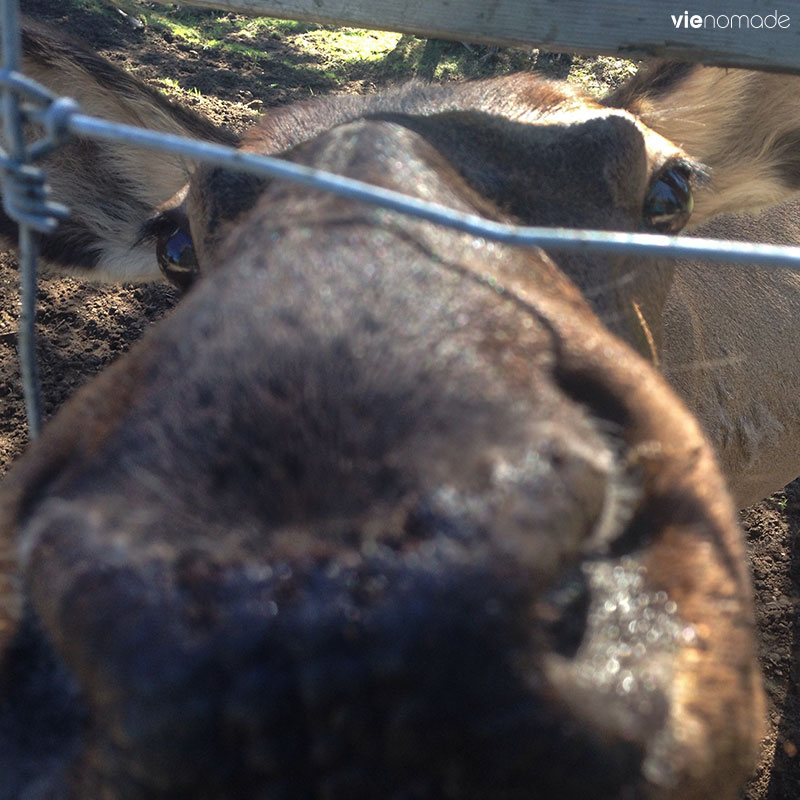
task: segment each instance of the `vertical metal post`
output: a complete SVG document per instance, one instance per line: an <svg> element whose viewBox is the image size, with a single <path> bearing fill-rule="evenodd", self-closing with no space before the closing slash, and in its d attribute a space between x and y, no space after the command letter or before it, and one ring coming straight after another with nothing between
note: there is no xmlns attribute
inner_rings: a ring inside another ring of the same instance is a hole
<svg viewBox="0 0 800 800"><path fill-rule="evenodd" d="M36 325L35 321L36 305L38 241L39 234L23 223L19 228L20 294L21 305L18 338L18 349L26 412L30 438L35 440L40 433L41 423L41 412L40 389L36 348Z"/></svg>
<svg viewBox="0 0 800 800"><path fill-rule="evenodd" d="M25 404L30 437L34 440L39 434L41 422L39 387L35 342L36 279L38 247L38 233L23 221L19 220L20 301L21 305L18 338L18 348ZM3 67L10 72L18 72L21 65L21 26L18 0L0 0L0 19ZM22 165L27 159L23 123L19 97L9 86L2 91L2 107L4 122L4 132L10 157Z"/></svg>

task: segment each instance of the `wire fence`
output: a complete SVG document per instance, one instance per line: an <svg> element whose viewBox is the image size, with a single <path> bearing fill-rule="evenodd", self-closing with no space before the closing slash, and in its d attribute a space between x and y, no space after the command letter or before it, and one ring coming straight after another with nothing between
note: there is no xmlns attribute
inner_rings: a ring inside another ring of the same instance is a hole
<svg viewBox="0 0 800 800"><path fill-rule="evenodd" d="M66 208L49 200L44 174L33 163L73 135L173 153L193 160L264 176L281 178L414 217L492 241L519 246L540 247L551 250L589 251L657 258L695 258L726 263L788 268L800 271L800 247L645 234L513 225L499 223L329 172L292 163L273 157L246 153L227 147L112 122L83 114L75 101L54 95L21 74L21 26L18 0L0 0L0 20L3 57L0 73L0 96L7 150L0 150L4 210L19 226L21 308L18 341L21 374L30 436L35 439L42 425L35 353L35 310L38 237L53 230L68 212ZM30 144L24 141L24 123L33 122L44 130L43 138Z"/></svg>

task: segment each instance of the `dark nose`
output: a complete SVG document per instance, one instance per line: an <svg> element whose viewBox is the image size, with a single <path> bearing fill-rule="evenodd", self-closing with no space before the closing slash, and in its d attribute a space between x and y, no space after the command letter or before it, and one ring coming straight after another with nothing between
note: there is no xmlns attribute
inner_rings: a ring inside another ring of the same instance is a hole
<svg viewBox="0 0 800 800"><path fill-rule="evenodd" d="M204 548L173 550L166 535L158 546L127 548L129 538L78 505L53 500L25 536L31 544L28 566L32 601L85 694L92 721L93 762L100 765L100 780L127 798L180 797L473 798L584 797L590 780L593 798L637 797L644 742L640 728L662 724L664 708L651 709L646 720L631 709L623 737L613 716L602 732L580 722L566 696L595 665L584 653L587 637L598 637L597 609L610 589L580 565L609 501L608 482L616 478L576 443L556 439L514 465L500 458L484 492L462 492L447 486L359 517L273 532L269 557L228 550L225 559ZM553 660L564 680L552 680ZM611 691L599 702L616 703ZM649 686L651 699L663 687Z"/></svg>

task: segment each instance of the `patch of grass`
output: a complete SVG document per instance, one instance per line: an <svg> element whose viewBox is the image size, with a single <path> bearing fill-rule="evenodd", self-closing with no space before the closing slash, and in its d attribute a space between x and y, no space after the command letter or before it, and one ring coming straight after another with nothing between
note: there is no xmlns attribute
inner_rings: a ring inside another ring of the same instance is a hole
<svg viewBox="0 0 800 800"><path fill-rule="evenodd" d="M381 61L394 49L403 35L398 33L348 28L319 28L297 36L294 40L295 47L302 51L312 53L325 52L326 61L337 70L349 68L355 63L365 63Z"/></svg>
<svg viewBox="0 0 800 800"><path fill-rule="evenodd" d="M200 49L216 49L245 56L254 62L274 56L265 51L264 40L277 39L301 57L299 61L281 60L282 65L294 71L312 70L323 78L334 81L344 79L355 66L380 66L395 50L402 39L411 40L398 33L328 26L274 18L251 18L234 15L203 12L195 9L147 9L145 16L147 24L152 28L163 31ZM404 58L403 69L413 69L413 59ZM395 60L390 69L399 71L399 64ZM406 47L406 56L410 54L410 48Z"/></svg>
<svg viewBox="0 0 800 800"><path fill-rule="evenodd" d="M322 77L335 80L346 76L346 72L356 64L378 62L392 52L402 34L333 27L273 18L251 18L234 15L203 12L195 9L146 9L144 16L148 25L154 29L163 31L200 49L215 49L244 56L255 62L270 57L263 46L263 40L271 38L279 39L297 53L310 57L301 64L285 60L280 63L292 70L313 70ZM99 0L85 0L92 3Z"/></svg>
<svg viewBox="0 0 800 800"><path fill-rule="evenodd" d="M176 79L168 77L162 77L157 79L157 83L164 88L170 91L176 91L181 89L180 84Z"/></svg>
<svg viewBox="0 0 800 800"><path fill-rule="evenodd" d="M434 79L442 81L458 78L462 73L461 66L461 61L455 53L449 53L442 56L434 71Z"/></svg>
<svg viewBox="0 0 800 800"><path fill-rule="evenodd" d="M605 94L608 90L620 84L635 73L637 68L634 62L616 58L603 56L593 57L583 57L575 56L567 78L570 82L579 84L592 95L599 96Z"/></svg>
<svg viewBox="0 0 800 800"><path fill-rule="evenodd" d="M275 18L256 18L248 20L248 22L242 29L246 31L277 33L287 35L301 35L310 32L320 30L323 26L313 23L294 20L287 20Z"/></svg>
<svg viewBox="0 0 800 800"><path fill-rule="evenodd" d="M214 46L214 41L197 26L175 18L171 15L155 11L151 11L145 15L146 23L157 30L168 31L174 36L192 44L203 48Z"/></svg>
<svg viewBox="0 0 800 800"><path fill-rule="evenodd" d="M602 94L634 72L636 67L630 62L613 58L559 57L533 50L489 47L435 39L424 39L399 33L330 26L284 19L247 17L214 10L148 4L136 7L146 24L200 50L213 49L242 56L256 65L266 59L280 58L281 65L295 72L312 72L327 81L365 80L380 83L388 79L405 78L415 75L438 81L479 78L534 68L550 77L567 78L595 95ZM110 16L117 13L107 0L63 0L74 6L88 8Z"/></svg>

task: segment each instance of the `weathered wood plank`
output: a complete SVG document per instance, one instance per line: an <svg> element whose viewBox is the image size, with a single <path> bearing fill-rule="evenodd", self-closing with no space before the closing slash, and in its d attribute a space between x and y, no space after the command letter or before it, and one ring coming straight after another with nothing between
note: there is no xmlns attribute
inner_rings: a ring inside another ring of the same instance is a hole
<svg viewBox="0 0 800 800"><path fill-rule="evenodd" d="M403 32L431 37L510 46L540 46L549 49L630 57L657 55L734 66L750 66L800 72L800 0L705 0L701 3L652 0L466 0L181 0L182 4L221 9L242 13Z"/></svg>

